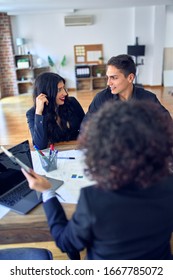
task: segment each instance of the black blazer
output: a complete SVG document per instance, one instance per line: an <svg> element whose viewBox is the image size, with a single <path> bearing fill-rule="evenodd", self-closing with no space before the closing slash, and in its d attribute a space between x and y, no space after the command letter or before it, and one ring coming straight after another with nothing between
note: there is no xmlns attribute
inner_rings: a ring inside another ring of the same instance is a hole
<svg viewBox="0 0 173 280"><path fill-rule="evenodd" d="M140 190L130 187L120 191L105 191L93 186L82 188L76 210L71 220L67 220L63 209L57 198L53 198L44 203L44 207L51 233L57 245L62 251L75 256L77 255L77 251L82 251L85 247L87 250L87 258L90 259L124 260L129 259L171 259L170 244L171 234L173 230L173 176L165 179L149 188Z"/></svg>

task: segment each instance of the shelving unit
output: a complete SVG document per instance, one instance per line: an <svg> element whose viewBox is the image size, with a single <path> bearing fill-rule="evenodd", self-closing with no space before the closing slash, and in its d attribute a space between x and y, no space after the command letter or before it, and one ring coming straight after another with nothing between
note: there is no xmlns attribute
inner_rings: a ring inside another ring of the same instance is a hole
<svg viewBox="0 0 173 280"><path fill-rule="evenodd" d="M76 89L79 91L91 91L97 89L99 89L100 90L105 88L107 84L106 71L106 65L104 64L99 64L97 65L77 65L75 66L76 80Z"/></svg>
<svg viewBox="0 0 173 280"><path fill-rule="evenodd" d="M43 67L34 67L33 64L33 56L30 54L26 55L15 55L14 57L16 69L16 78L18 86L18 92L19 94L28 93L32 93L33 89L33 84L35 80L36 77L41 73L50 71L50 70L49 66Z"/></svg>

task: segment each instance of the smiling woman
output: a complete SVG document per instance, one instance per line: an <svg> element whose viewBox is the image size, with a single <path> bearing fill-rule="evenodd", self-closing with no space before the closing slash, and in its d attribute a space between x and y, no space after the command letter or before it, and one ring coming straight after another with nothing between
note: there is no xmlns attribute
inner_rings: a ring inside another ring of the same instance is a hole
<svg viewBox="0 0 173 280"><path fill-rule="evenodd" d="M28 110L26 114L29 127L32 137L33 144L37 145L41 149L47 148L48 144L64 141L76 140L79 132L80 125L82 121L84 116L84 112L81 106L77 100L73 97L69 97L67 91L65 87L65 81L62 77L55 73L45 72L38 76L35 82L33 97L34 102L34 106Z"/></svg>

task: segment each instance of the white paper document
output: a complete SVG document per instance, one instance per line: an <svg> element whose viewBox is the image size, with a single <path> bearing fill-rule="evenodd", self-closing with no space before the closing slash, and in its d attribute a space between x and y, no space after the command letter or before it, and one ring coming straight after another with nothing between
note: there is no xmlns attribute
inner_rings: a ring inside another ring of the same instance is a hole
<svg viewBox="0 0 173 280"><path fill-rule="evenodd" d="M10 210L10 209L4 206L0 205L0 219L4 217Z"/></svg>
<svg viewBox="0 0 173 280"><path fill-rule="evenodd" d="M64 184L59 188L58 188L56 192L64 199L59 198L58 196L59 201L65 203L69 203L76 204L78 200L81 188L84 187L95 184L94 183L94 181L89 180L84 173L85 165L83 152L79 150L70 150L66 151L62 151L58 152L57 157L58 157L57 162L57 170L56 170L49 172L44 171L41 165L39 157L37 152L36 151L32 152L32 157L34 169L38 174L45 175L49 177L61 180L65 181L64 182ZM67 159L70 157L74 157L76 159ZM63 156L66 159L62 159Z"/></svg>

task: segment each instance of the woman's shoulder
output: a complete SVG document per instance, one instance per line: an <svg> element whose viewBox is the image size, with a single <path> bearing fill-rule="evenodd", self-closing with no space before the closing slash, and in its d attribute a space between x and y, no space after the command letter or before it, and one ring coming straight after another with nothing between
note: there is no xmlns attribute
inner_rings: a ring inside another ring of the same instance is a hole
<svg viewBox="0 0 173 280"><path fill-rule="evenodd" d="M69 103L73 106L79 106L80 104L78 100L73 96L72 96L68 97L68 99Z"/></svg>
<svg viewBox="0 0 173 280"><path fill-rule="evenodd" d="M26 116L30 116L34 114L35 114L35 107L34 106L32 107L26 112Z"/></svg>
<svg viewBox="0 0 173 280"><path fill-rule="evenodd" d="M76 98L73 96L69 96L68 98L69 102L73 103L78 102Z"/></svg>

